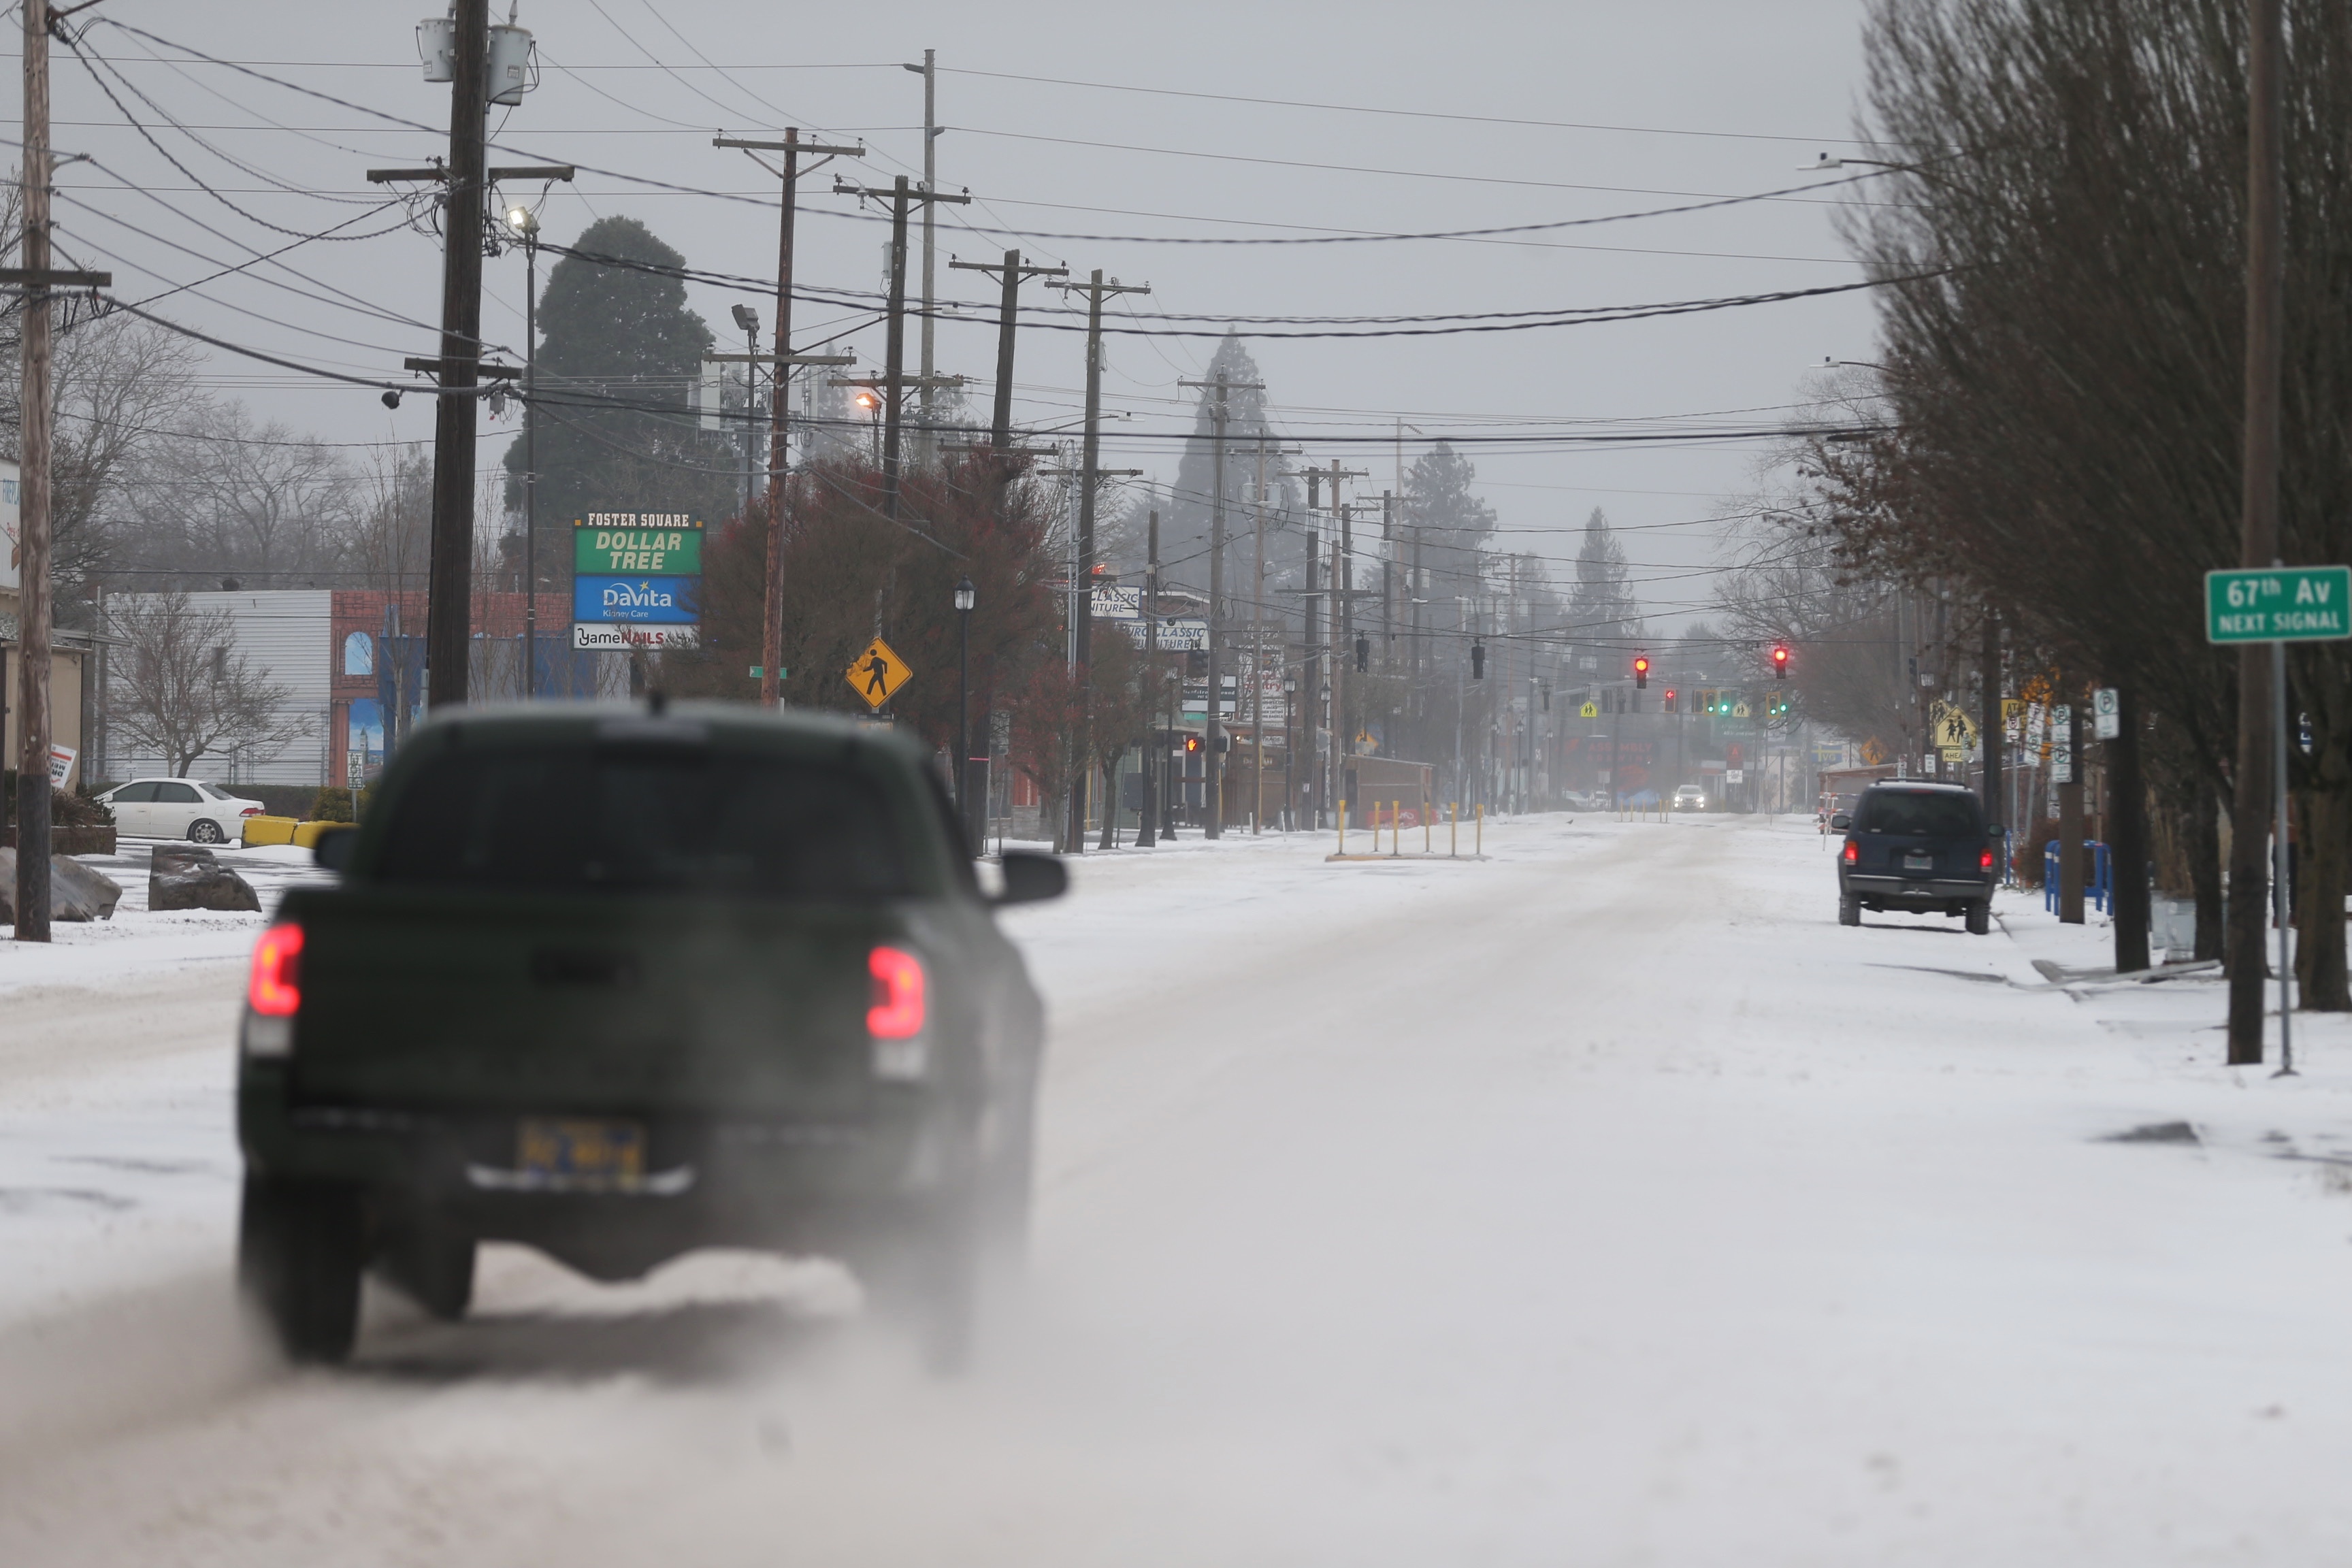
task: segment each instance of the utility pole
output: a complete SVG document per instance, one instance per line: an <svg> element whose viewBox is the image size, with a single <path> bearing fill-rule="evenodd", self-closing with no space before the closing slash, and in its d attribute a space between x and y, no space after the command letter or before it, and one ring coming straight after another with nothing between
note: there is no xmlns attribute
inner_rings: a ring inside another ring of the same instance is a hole
<svg viewBox="0 0 2352 1568"><path fill-rule="evenodd" d="M921 321L919 334L919 386L922 421L917 446L927 460L936 437L932 423L934 391L935 212L927 201L922 216ZM922 191L927 194L936 191L936 138L942 133L935 122L935 50L926 48L921 65L903 64L902 68L924 77L924 134Z"/></svg>
<svg viewBox="0 0 2352 1568"><path fill-rule="evenodd" d="M1157 603L1159 585L1159 520L1156 507L1148 512L1146 579L1140 608L1145 626L1145 680L1153 682L1160 679L1157 660ZM1155 773L1165 764L1166 742L1146 741L1144 764L1140 771L1142 797L1136 847L1150 847L1156 844Z"/></svg>
<svg viewBox="0 0 2352 1568"><path fill-rule="evenodd" d="M979 263L950 259L950 268L1002 275L997 368L992 421L992 445L998 470L998 503L1000 513L1013 474L1013 461L1011 447L1011 416L1019 283L1031 277L1066 278L1067 267L1047 267L1024 263L1018 248L1007 249L1001 263ZM926 374L930 374L928 337L929 320L926 317Z"/></svg>
<svg viewBox="0 0 2352 1568"><path fill-rule="evenodd" d="M478 406L473 392L478 382L481 262L483 258L488 16L487 0L453 0L454 37L451 116L444 214L444 289L428 580L427 665L429 706L461 705L468 696L471 620L470 589Z"/></svg>
<svg viewBox="0 0 2352 1568"><path fill-rule="evenodd" d="M1208 819L1207 837L1221 838L1223 815L1222 743L1224 734L1222 698L1223 634L1226 618L1224 600L1225 510L1224 461L1230 393L1238 390L1263 390L1263 384L1234 384L1223 370L1210 382L1179 381L1179 386L1214 391L1211 410L1213 427L1213 497L1207 642L1207 689L1204 721L1204 799Z"/></svg>
<svg viewBox="0 0 2352 1568"><path fill-rule="evenodd" d="M1330 492L1328 506L1334 516L1328 622L1329 637L1329 718L1332 754L1328 799L1336 805L1344 776L1342 756L1353 739L1344 721L1344 665L1352 653L1346 636L1351 619L1348 606L1353 585L1348 563L1348 550L1350 541L1347 512L1339 497L1342 479L1369 477L1366 470L1346 470L1336 458L1327 468L1304 470L1308 482L1308 510L1316 510L1318 486L1328 481Z"/></svg>
<svg viewBox="0 0 2352 1568"><path fill-rule="evenodd" d="M782 153L781 213L770 428L770 471L763 613L761 703L770 710L781 705L782 588L782 561L785 496L790 464L787 430L790 366L812 363L849 363L849 355L795 359L790 348L799 159L805 154L821 159L812 171L835 156L864 157L865 145L834 146L801 141L798 128L791 127L781 142L716 137L713 146Z"/></svg>
<svg viewBox="0 0 2352 1568"><path fill-rule="evenodd" d="M970 194L944 195L931 190L911 191L906 176L898 176L889 189L868 187L836 179L834 192L890 201L892 222L886 347L883 476L883 514L893 522L898 519L900 486L900 448L904 380L904 322L906 298L907 226L909 205L916 201L925 205L927 224L930 206L938 202L970 203ZM927 375L922 384L928 392L929 381Z"/></svg>
<svg viewBox="0 0 2352 1568"><path fill-rule="evenodd" d="M1263 427L1258 437L1255 530L1255 583L1253 599L1252 710L1254 764L1252 829L1254 837L1262 831L1265 773L1263 706L1265 683L1265 531L1267 488L1266 462L1269 455L1299 456L1297 448L1271 454Z"/></svg>
<svg viewBox="0 0 2352 1568"><path fill-rule="evenodd" d="M1321 564L1319 533L1310 525L1305 531L1304 624L1302 640L1303 681L1298 699L1301 710L1299 750L1306 752L1303 770L1293 771L1306 778L1313 805L1318 808L1307 825L1310 828L1322 827L1319 813L1324 772L1318 764L1318 742L1321 722L1322 661L1319 651L1322 607L1318 584ZM1309 523L1312 520L1314 479L1310 469Z"/></svg>
<svg viewBox="0 0 2352 1568"><path fill-rule="evenodd" d="M2249 156L2246 238L2246 342L2241 566L2258 569L2278 563L2284 281L2283 0L2249 0ZM2273 648L2249 642L2239 652L2237 744L2233 776L2226 953L2229 986L2227 1060L2231 1065L2256 1065L2263 1060L2264 905L2268 889L2264 851L2273 781L2270 721L2274 701Z"/></svg>
<svg viewBox="0 0 2352 1568"><path fill-rule="evenodd" d="M21 350L21 392L18 685L20 736L15 938L21 942L47 942L51 937L50 677L53 614L51 591L52 330L49 290L56 286L110 287L110 274L51 271L50 226L51 163L48 51L51 12L47 0L23 0L23 268L0 273L0 281L25 289Z"/></svg>

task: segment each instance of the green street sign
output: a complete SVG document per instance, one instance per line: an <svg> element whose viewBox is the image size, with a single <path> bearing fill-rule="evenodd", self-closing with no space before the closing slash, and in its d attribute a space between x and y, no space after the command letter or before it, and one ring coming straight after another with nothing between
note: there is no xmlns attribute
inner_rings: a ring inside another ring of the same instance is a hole
<svg viewBox="0 0 2352 1568"><path fill-rule="evenodd" d="M2352 637L2352 566L2332 565L2249 570L2217 570L2206 574L2208 641L2216 644L2342 639Z"/></svg>
<svg viewBox="0 0 2352 1568"><path fill-rule="evenodd" d="M699 575L703 524L682 514L594 513L574 521L574 571L579 574L597 575Z"/></svg>

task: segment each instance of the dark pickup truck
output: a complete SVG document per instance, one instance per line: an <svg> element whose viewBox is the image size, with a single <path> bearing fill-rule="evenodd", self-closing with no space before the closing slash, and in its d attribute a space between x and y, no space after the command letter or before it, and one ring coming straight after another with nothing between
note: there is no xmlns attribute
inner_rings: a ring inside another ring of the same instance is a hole
<svg viewBox="0 0 2352 1568"><path fill-rule="evenodd" d="M239 1247L240 1283L294 1359L335 1362L353 1347L361 1273L371 1267L437 1316L464 1314L480 1240L528 1242L592 1279L625 1279L700 1245L841 1257L884 1296L909 1304L935 1360L961 1357L984 1254L1025 1230L1043 1006L991 906L1059 894L1066 873L1050 856L1007 854L1001 893L983 896L954 814L915 743L868 725L731 707L625 708L548 704L462 711L422 724L395 755L361 825L319 844L340 885L290 891L256 948L240 1042L236 1120L246 1166Z"/></svg>

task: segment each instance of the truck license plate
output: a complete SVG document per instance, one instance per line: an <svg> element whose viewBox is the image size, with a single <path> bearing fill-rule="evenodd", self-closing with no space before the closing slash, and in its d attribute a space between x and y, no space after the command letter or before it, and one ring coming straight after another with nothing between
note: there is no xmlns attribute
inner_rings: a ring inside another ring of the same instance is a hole
<svg viewBox="0 0 2352 1568"><path fill-rule="evenodd" d="M1933 870L1933 857L1930 853L1913 852L1905 854L1902 863L1904 870L1913 872L1928 872Z"/></svg>
<svg viewBox="0 0 2352 1568"><path fill-rule="evenodd" d="M587 1178L622 1183L642 1180L646 1168L646 1139L644 1126L635 1121L564 1118L524 1118L518 1126L516 1167L523 1175L562 1178Z"/></svg>

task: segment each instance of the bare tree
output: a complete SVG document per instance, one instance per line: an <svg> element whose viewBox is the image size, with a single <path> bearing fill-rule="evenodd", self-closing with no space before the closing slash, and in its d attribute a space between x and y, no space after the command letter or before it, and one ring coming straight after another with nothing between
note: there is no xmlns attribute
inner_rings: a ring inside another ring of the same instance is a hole
<svg viewBox="0 0 2352 1568"><path fill-rule="evenodd" d="M205 753L233 754L247 763L267 763L312 731L313 716L286 708L291 689L268 681L267 669L256 669L233 644L234 624L226 612L196 610L184 592L125 596L110 605L110 631L121 639L112 662L110 720L123 743L162 756L173 773L184 774Z"/></svg>

